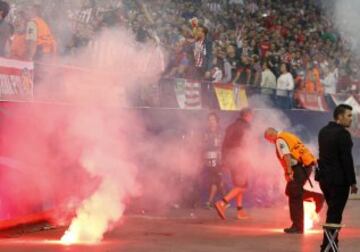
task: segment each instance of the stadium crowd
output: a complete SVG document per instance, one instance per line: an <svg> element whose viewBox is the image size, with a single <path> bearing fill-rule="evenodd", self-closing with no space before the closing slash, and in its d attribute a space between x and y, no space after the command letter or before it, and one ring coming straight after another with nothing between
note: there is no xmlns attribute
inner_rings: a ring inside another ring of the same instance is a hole
<svg viewBox="0 0 360 252"><path fill-rule="evenodd" d="M277 89L276 96L285 95L290 92L303 91L307 93L332 94L340 92L349 93L358 93L360 87L359 58L351 53L349 41L340 35L331 19L331 13L325 12L320 1L296 0L187 0L180 1L164 0L141 1L123 0L98 1L94 0L73 1L61 0L56 1L36 0L26 1L8 0L10 5L8 16L5 3L1 0L2 16L6 19L0 23L1 36L0 43L0 55L8 57L29 60L37 60L45 54L69 54L89 44L98 32L105 27L124 26L133 31L139 44L151 40L164 48L168 56L168 64L164 72L164 78L183 78L198 79L221 83L229 83L247 85L260 88L264 94ZM41 55L36 51L36 39L34 32L39 24L33 20L36 16L43 20L42 29L47 29L53 40L52 45L41 44ZM32 39L35 44L31 47L26 46Z"/></svg>

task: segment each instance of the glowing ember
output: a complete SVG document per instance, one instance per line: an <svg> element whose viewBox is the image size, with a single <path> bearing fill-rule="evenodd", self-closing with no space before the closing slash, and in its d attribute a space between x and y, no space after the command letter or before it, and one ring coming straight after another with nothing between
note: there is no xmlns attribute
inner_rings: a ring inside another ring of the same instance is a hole
<svg viewBox="0 0 360 252"><path fill-rule="evenodd" d="M69 245L73 244L77 242L77 238L75 234L75 232L70 232L68 229L68 232L67 230L61 239L61 243L65 245Z"/></svg>
<svg viewBox="0 0 360 252"><path fill-rule="evenodd" d="M316 208L315 203L313 202L304 202L304 228L306 232L306 230L310 230L314 227L314 223L319 221L319 217L315 210Z"/></svg>

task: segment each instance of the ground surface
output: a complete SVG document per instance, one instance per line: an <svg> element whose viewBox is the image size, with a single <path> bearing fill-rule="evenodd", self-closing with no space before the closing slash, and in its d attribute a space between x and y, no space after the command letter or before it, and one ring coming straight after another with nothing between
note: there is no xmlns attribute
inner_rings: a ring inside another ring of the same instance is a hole
<svg viewBox="0 0 360 252"><path fill-rule="evenodd" d="M319 247L322 237L322 232L319 226L309 233L302 235L284 235L281 229L289 224L287 209L279 208L272 208L250 209L251 219L238 221L233 218L235 214L234 209L227 212L229 218L224 221L218 219L214 211L202 209L196 210L174 210L166 215L157 216L145 214L141 215L129 215L124 218L122 224L107 235L101 244L93 245L63 246L57 242L66 228L60 228L49 230L32 232L27 228L24 233L18 230L4 233L0 241L0 251L23 252L35 252L62 251L71 252L75 251L98 252L119 252L123 251L130 252L150 251L163 252L211 252L242 251L251 252L256 251L285 252L306 252L319 251ZM341 251L345 252L360 251L360 200L349 201L344 217L345 228L341 231Z"/></svg>

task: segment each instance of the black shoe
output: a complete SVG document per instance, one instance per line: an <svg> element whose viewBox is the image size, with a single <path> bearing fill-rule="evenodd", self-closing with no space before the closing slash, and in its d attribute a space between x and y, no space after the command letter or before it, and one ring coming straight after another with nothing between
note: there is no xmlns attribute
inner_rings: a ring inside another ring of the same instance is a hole
<svg viewBox="0 0 360 252"><path fill-rule="evenodd" d="M288 228L283 229L285 230L283 231L288 234L302 234L304 233L302 229L299 229L293 226L292 226Z"/></svg>

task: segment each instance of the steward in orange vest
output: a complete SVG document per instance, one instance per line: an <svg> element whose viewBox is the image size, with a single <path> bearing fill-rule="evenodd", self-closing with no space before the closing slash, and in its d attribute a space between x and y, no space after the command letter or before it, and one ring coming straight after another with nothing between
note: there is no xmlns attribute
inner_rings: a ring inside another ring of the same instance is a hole
<svg viewBox="0 0 360 252"><path fill-rule="evenodd" d="M303 201L310 201L314 200L316 204L316 212L319 213L322 208L324 201L323 195L319 193L306 190L303 188L310 175L312 166L316 165L316 158L297 136L289 132L283 131L279 132L273 128L268 128L265 132L265 139L276 145L276 153L284 170L287 182L286 189L286 194L289 198L289 207L292 224L289 228L284 229L285 233L304 233L304 218Z"/></svg>
<svg viewBox="0 0 360 252"><path fill-rule="evenodd" d="M317 162L316 158L297 136L291 133L284 131L280 131L277 135L277 140L282 140L288 145L290 153L293 159L300 163L305 167L307 167L314 166ZM287 164L283 164L284 160L277 149L277 156L281 163L283 167Z"/></svg>

